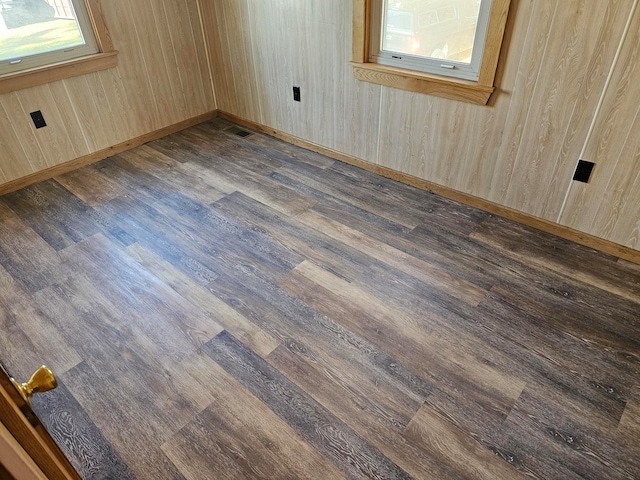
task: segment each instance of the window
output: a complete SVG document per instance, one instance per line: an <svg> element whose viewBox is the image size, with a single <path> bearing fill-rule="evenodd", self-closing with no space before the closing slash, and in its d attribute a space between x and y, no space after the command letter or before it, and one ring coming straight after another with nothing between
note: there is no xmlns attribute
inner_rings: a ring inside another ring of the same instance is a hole
<svg viewBox="0 0 640 480"><path fill-rule="evenodd" d="M115 52L107 34L97 0L0 0L0 93L19 89L115 66Z"/></svg>
<svg viewBox="0 0 640 480"><path fill-rule="evenodd" d="M92 54L99 52L86 10L80 1L75 8L73 0L53 0L48 2L44 0L0 0L0 74L4 74L55 63Z"/></svg>
<svg viewBox="0 0 640 480"><path fill-rule="evenodd" d="M477 81L485 42L492 0L419 0L409 1L387 0L372 0L372 11L376 13L371 22L377 20L380 12L381 22L371 31L370 61L402 68Z"/></svg>
<svg viewBox="0 0 640 480"><path fill-rule="evenodd" d="M354 0L354 20L353 63L355 76L360 80L482 104L486 103L494 89L493 84L509 6L509 0Z"/></svg>

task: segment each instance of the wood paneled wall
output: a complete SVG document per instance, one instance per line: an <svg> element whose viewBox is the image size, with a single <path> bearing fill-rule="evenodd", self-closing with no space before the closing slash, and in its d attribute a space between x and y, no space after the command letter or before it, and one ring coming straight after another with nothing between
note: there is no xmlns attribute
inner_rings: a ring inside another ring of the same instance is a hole
<svg viewBox="0 0 640 480"><path fill-rule="evenodd" d="M612 75L611 82L604 95L601 109L595 119L593 134L588 140L584 148L584 157L598 162L590 185L574 183L568 193L568 198L560 222L581 230L592 229L602 236L618 243L626 244L640 250L640 100L640 23L640 6L636 6L636 10L631 17L628 36L621 46L620 56Z"/></svg>
<svg viewBox="0 0 640 480"><path fill-rule="evenodd" d="M0 184L83 156L216 109L215 101L197 0L110 0L100 2L113 42L119 53L119 63L116 68L18 91L0 96ZM41 110L48 124L46 128L35 130L29 115L33 110Z"/></svg>
<svg viewBox="0 0 640 480"><path fill-rule="evenodd" d="M355 81L350 68L352 6L350 0L218 0L209 4L206 19L218 109L350 155L403 172L640 250L640 136L633 134L638 131L640 81L639 52L640 12L634 10L635 0L513 0L497 82L498 91L487 106L478 106ZM570 181L578 159L584 150L584 158L597 164L589 185ZM302 103L293 103L291 89L294 84L302 88ZM613 61L622 43L618 63ZM628 36L624 37L625 28L631 20Z"/></svg>

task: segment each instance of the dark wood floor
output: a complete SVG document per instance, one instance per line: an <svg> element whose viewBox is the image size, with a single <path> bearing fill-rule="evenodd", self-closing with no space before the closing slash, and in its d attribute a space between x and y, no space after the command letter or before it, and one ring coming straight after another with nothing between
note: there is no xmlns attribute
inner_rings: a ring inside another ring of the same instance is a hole
<svg viewBox="0 0 640 480"><path fill-rule="evenodd" d="M360 479L640 479L640 267L258 134L241 137L234 126L218 119L0 198L0 357L14 377L25 378L44 361L58 373L62 387L33 400L35 408L85 478L126 479Z"/></svg>

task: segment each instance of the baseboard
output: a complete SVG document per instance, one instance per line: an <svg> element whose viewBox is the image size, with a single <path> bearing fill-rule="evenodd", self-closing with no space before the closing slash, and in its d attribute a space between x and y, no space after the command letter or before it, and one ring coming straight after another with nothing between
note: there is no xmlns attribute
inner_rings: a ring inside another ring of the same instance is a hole
<svg viewBox="0 0 640 480"><path fill-rule="evenodd" d="M97 151L58 165L19 178L0 185L0 195L6 194L36 183L58 176L76 169L96 162L106 158L131 149L146 143L163 137L211 119L218 116L218 111L214 110L159 129L115 145Z"/></svg>
<svg viewBox="0 0 640 480"><path fill-rule="evenodd" d="M72 160L5 183L0 186L0 196L71 171L187 128L219 116L230 121L291 143L363 169L439 195L517 222L635 263L640 264L640 251L538 217L462 192L407 174L369 162L360 158L342 153L270 127L221 111L216 110L188 119Z"/></svg>
<svg viewBox="0 0 640 480"><path fill-rule="evenodd" d="M574 242L635 263L640 264L640 251L541 218L465 193L407 174L396 171L387 167L377 165L354 156L345 154L264 125L221 111L217 114L222 118L254 130L319 153L335 159L424 190L430 191L444 197L520 223Z"/></svg>

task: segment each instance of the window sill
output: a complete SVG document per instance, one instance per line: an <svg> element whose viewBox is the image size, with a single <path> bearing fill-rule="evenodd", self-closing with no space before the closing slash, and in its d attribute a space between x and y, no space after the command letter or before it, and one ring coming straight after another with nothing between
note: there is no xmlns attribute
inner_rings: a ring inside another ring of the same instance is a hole
<svg viewBox="0 0 640 480"><path fill-rule="evenodd" d="M0 94L3 94L18 90L32 87L63 79L90 73L115 67L117 64L117 51L109 51L111 52L101 53L52 65L41 67L0 76Z"/></svg>
<svg viewBox="0 0 640 480"><path fill-rule="evenodd" d="M367 63L349 62L354 68L354 75L356 79L367 82L410 91L426 94L482 105L486 105L495 88L489 85L485 86L475 82L402 69L373 63Z"/></svg>

